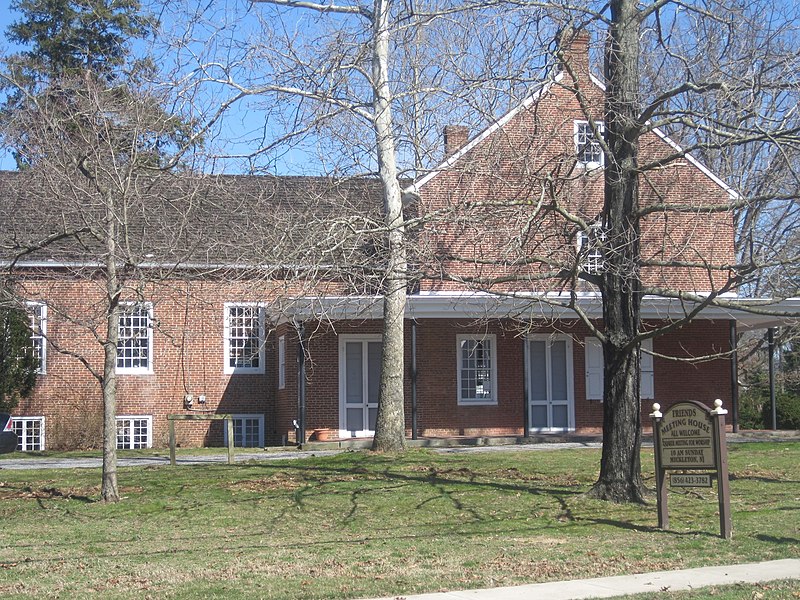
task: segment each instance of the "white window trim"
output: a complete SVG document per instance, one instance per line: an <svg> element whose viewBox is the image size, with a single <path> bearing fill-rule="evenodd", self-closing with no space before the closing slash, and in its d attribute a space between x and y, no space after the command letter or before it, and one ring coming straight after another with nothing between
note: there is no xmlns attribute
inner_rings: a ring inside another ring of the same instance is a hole
<svg viewBox="0 0 800 600"><path fill-rule="evenodd" d="M264 308L260 303L254 302L225 302L223 314L224 322L224 343L223 370L225 374L265 374L265 312ZM230 309L239 307L254 307L258 308L258 312L259 330L258 334L259 340L259 367L230 367Z"/></svg>
<svg viewBox="0 0 800 600"><path fill-rule="evenodd" d="M31 301L26 303L30 315L32 331L31 332L31 338L32 342L37 337L41 338L41 344L39 356L40 358L37 374L42 375L46 375L47 365L47 303ZM39 336L33 334L33 320L38 316L32 311L39 308L38 321L39 319Z"/></svg>
<svg viewBox="0 0 800 600"><path fill-rule="evenodd" d="M588 120L575 120L573 126L573 144L578 164L581 165L588 170L600 168L604 166L604 154L601 146L600 151L600 161L583 161L580 157L580 150L579 133L581 126L586 125L591 131L591 126ZM601 134L605 132L604 123L597 121L593 122Z"/></svg>
<svg viewBox="0 0 800 600"><path fill-rule="evenodd" d="M147 433L146 448L152 448L152 443L153 433L152 416L148 415L116 415L115 424L122 420L147 420ZM117 446L118 449L133 449L131 448L120 448Z"/></svg>
<svg viewBox="0 0 800 600"><path fill-rule="evenodd" d="M286 385L286 335L281 335L278 339L278 389L285 389Z"/></svg>
<svg viewBox="0 0 800 600"><path fill-rule="evenodd" d="M30 448L26 448L24 444L24 436L19 436L18 450L28 452L35 451L42 451L46 449L45 440L45 416L11 416L15 427L19 423L23 423L23 429L25 428L25 424L29 422L38 422L40 429L39 444L40 448L38 450L34 450Z"/></svg>
<svg viewBox="0 0 800 600"><path fill-rule="evenodd" d="M464 334L456 336L457 402L458 406L486 406L498 404L498 392L497 387L498 383L497 372L497 343L495 334ZM490 364L491 394L490 399L476 398L466 398L462 397L462 341L488 341L490 345Z"/></svg>
<svg viewBox="0 0 800 600"><path fill-rule="evenodd" d="M641 341L640 362L640 400L651 400L655 398L654 389L654 358L652 354L653 350L653 338ZM585 354L584 358L586 377L586 400L603 400L602 392L598 395L591 392L590 377L597 377L597 371L593 370L590 374L590 353L599 352L599 359L603 360L603 350L602 345L596 337L586 337L585 342ZM602 368L599 372L600 387L602 391L604 377Z"/></svg>
<svg viewBox="0 0 800 600"><path fill-rule="evenodd" d="M239 414L232 414L232 420L257 419L259 424L259 430L258 443L257 447L265 448L265 436L264 415L259 413L243 413ZM223 421L224 428L223 429L223 435L224 445L228 446L228 433L227 422Z"/></svg>
<svg viewBox="0 0 800 600"><path fill-rule="evenodd" d="M144 302L132 301L130 302L121 302L119 306L120 310L120 319L126 307L141 305L146 308L148 317L147 334L147 367L121 367L117 364L115 371L117 374L148 375L154 373L153 336L153 304L150 302ZM118 337L117 347L119 348L120 338ZM118 329L122 326L118 322Z"/></svg>
<svg viewBox="0 0 800 600"><path fill-rule="evenodd" d="M601 274L605 268L605 259L603 253L603 245L606 239L606 234L600 223L593 223L590 227L590 231L579 230L576 241L576 247L578 255L579 267L585 273L596 275Z"/></svg>

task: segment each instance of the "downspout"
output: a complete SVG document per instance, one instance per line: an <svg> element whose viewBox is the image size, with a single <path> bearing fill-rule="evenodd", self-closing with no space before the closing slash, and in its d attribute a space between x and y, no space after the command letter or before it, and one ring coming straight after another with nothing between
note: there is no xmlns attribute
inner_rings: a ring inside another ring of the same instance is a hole
<svg viewBox="0 0 800 600"><path fill-rule="evenodd" d="M731 391L732 413L732 429L734 433L738 433L739 429L739 396L738 373L738 354L737 350L738 342L736 320L730 320L730 337L731 359Z"/></svg>
<svg viewBox="0 0 800 600"><path fill-rule="evenodd" d="M411 323L411 403L412 421L411 426L412 440L418 440L418 432L417 393L417 324L415 320Z"/></svg>
<svg viewBox="0 0 800 600"><path fill-rule="evenodd" d="M524 362L523 369L523 417L524 421L523 426L523 434L525 438L530 438L530 432L529 426L530 422L529 413L530 408L528 400L528 374L529 362L527 337L523 336L522 340L523 346L523 358Z"/></svg>
<svg viewBox="0 0 800 600"><path fill-rule="evenodd" d="M771 412L771 430L777 430L777 414L776 405L775 382L774 353L775 346L774 337L775 328L770 327L768 330L768 355L769 377L769 389Z"/></svg>
<svg viewBox="0 0 800 600"><path fill-rule="evenodd" d="M299 421L296 441L299 447L305 444L306 418L306 389L305 348L305 331L304 324L300 323L298 330L299 340L297 354L297 360L298 370L297 374L298 380L298 419Z"/></svg>

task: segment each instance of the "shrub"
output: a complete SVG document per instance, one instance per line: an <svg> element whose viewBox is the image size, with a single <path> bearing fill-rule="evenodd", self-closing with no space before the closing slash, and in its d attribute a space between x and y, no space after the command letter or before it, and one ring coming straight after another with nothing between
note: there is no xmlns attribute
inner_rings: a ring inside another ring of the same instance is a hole
<svg viewBox="0 0 800 600"><path fill-rule="evenodd" d="M776 406L777 428L784 430L796 430L800 429L800 396L788 393L776 394ZM770 403L768 397L762 409L764 417L764 424L771 428L772 416Z"/></svg>
<svg viewBox="0 0 800 600"><path fill-rule="evenodd" d="M739 398L739 426L743 429L763 429L765 425L763 413L764 398L759 389L755 388L751 388L741 394ZM766 399L767 406L769 398L767 394Z"/></svg>
<svg viewBox="0 0 800 600"><path fill-rule="evenodd" d="M772 414L768 390L753 387L740 395L739 404L739 426L744 429L762 429L771 428L772 422ZM791 430L800 430L800 395L785 392L776 394L776 412L778 429Z"/></svg>

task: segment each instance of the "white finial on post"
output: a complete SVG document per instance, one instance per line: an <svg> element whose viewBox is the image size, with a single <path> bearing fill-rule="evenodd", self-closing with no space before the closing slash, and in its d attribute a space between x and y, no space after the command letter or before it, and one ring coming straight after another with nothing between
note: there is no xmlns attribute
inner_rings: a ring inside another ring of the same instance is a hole
<svg viewBox="0 0 800 600"><path fill-rule="evenodd" d="M650 415L650 417L655 418L659 418L663 417L663 415L660 411L661 406L657 403L653 403L653 411Z"/></svg>
<svg viewBox="0 0 800 600"><path fill-rule="evenodd" d="M714 410L711 411L711 414L718 415L724 415L728 414L728 411L722 408L722 404L723 404L721 399L716 399L714 402Z"/></svg>

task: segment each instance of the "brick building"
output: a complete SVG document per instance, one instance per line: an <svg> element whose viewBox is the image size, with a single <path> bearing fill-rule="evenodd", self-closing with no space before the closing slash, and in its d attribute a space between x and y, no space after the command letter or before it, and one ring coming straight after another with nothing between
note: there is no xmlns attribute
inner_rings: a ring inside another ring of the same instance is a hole
<svg viewBox="0 0 800 600"><path fill-rule="evenodd" d="M445 161L406 190L424 226L413 232L415 283L409 294L406 327L406 415L408 436L526 435L535 432L599 431L602 423L602 350L589 325L601 325L602 308L592 279L603 267L602 238L603 151L595 136L602 131L603 84L589 73L588 39L579 35L565 50L565 66L512 111L472 139L462 126L445 128ZM330 252L329 259L345 268L311 269L298 253L266 268L258 257L302 247L314 232L293 230L297 239L275 239L254 224L290 213L313 220L315 210L329 214L345 205L380 207L377 184L320 179L230 176L216 180L213 193L157 193L136 221L136 246L123 303L118 350L118 446L128 448L166 445L167 414L201 412L234 414L236 443L255 447L295 442L297 423L304 423L303 437L323 428L342 438L371 436L376 413L381 344L380 303L367 280L347 278L355 254ZM29 308L42 367L37 389L16 410L15 421L23 450L93 445L101 439L102 408L96 372L102 365L103 294L101 256L82 232L42 247L23 242L54 233L41 224L67 222L63 207L53 207L46 192L32 190L25 173L2 173L5 249L16 283ZM656 328L684 317L691 304L668 296L678 293L735 295L731 273L715 266L734 264L734 224L731 212L692 212L692 205L728 204L734 192L657 130L642 137L641 155L659 166L641 177L643 281L648 290L641 312L646 328ZM665 406L688 399L729 404L735 399L735 367L728 354L737 320L746 326L766 326L770 319L710 306L691 322L643 343L641 385L644 414L654 400ZM222 444L224 428L217 422L179 427L179 444ZM150 235L171 251L167 259L150 251ZM362 238L352 251L369 255Z"/></svg>

